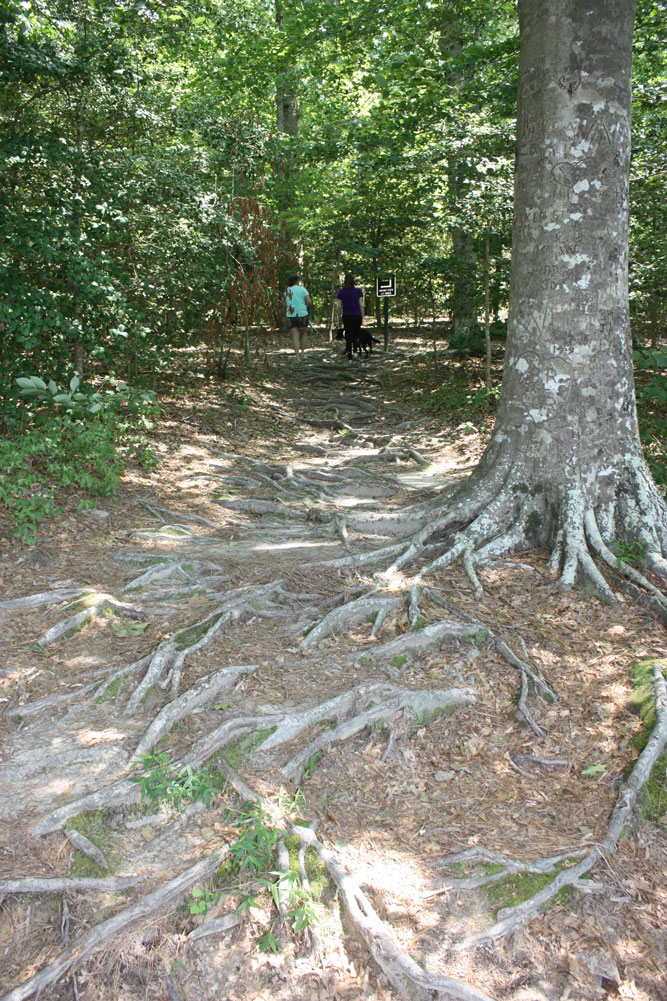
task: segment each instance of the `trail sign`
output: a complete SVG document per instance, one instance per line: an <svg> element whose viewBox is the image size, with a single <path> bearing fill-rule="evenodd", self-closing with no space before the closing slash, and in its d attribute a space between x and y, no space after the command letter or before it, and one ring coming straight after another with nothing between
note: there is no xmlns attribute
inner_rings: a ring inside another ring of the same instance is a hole
<svg viewBox="0 0 667 1001"><path fill-rule="evenodd" d="M381 277L376 277L376 295L378 298L391 297L396 297L396 275Z"/></svg>

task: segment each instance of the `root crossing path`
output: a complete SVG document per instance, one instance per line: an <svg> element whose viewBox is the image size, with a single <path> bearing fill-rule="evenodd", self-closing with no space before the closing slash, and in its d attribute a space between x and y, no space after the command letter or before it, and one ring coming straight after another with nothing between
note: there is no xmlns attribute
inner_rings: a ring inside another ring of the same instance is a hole
<svg viewBox="0 0 667 1001"><path fill-rule="evenodd" d="M155 473L135 472L108 510L78 515L74 507L49 528L35 551L15 545L4 561L0 834L0 998L5 1001L34 997L99 1001L109 998L266 999L539 999L667 996L664 948L665 891L655 875L666 870L663 784L667 717L664 632L644 606L600 604L591 594L562 592L542 553L530 552L473 569L466 559L445 569L415 548L451 490L476 462L484 442L443 426L417 407L412 351L348 362L326 346L299 363L282 353L241 391L216 384L168 402L154 445L161 461ZM630 710L636 665L652 719L651 728Z"/></svg>

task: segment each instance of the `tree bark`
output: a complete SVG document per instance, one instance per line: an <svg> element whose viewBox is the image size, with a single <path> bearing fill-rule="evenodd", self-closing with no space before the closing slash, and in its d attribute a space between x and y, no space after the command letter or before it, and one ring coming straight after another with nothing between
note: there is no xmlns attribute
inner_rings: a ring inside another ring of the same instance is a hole
<svg viewBox="0 0 667 1001"><path fill-rule="evenodd" d="M631 96L631 58L634 0L518 0L521 36L510 311L502 393L495 433L477 469L440 522L435 537L457 532L446 553L435 562L441 565L464 553L476 552L478 561L537 543L550 547L564 587L586 581L612 599L613 595L591 554L616 567L612 552L619 543L639 542L645 564L666 577L667 510L642 457L637 423L628 304L628 196Z"/></svg>

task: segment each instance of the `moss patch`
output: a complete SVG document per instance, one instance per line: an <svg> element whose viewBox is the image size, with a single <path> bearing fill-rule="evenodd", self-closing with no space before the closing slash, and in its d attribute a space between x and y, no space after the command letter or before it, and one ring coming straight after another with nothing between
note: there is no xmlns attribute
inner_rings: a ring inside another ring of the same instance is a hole
<svg viewBox="0 0 667 1001"><path fill-rule="evenodd" d="M408 662L409 658L405 655L397 655L391 659L390 664L399 671Z"/></svg>
<svg viewBox="0 0 667 1001"><path fill-rule="evenodd" d="M307 848L304 857L305 868L310 888L310 893L313 900L326 906L332 903L336 895L336 889L329 877L325 865L313 848ZM289 853L290 870L300 877L301 872L298 859L300 840L297 836L287 836L284 841Z"/></svg>
<svg viewBox="0 0 667 1001"><path fill-rule="evenodd" d="M535 873L522 872L509 875L495 882L485 885L485 891L494 908L494 919L499 911L507 907L513 907L529 899L555 879L557 873ZM570 902L572 895L571 887L565 885L549 903L549 907L557 904L566 905Z"/></svg>
<svg viewBox="0 0 667 1001"><path fill-rule="evenodd" d="M447 703L445 705L417 712L412 712L413 717L416 725L420 727L426 726L441 716L451 714L455 709L455 703Z"/></svg>
<svg viewBox="0 0 667 1001"><path fill-rule="evenodd" d="M229 743L224 751L224 756L229 765L236 770L247 757L268 738L271 734L275 732L275 727L273 728L242 735Z"/></svg>
<svg viewBox="0 0 667 1001"><path fill-rule="evenodd" d="M111 683L105 689L95 700L95 704L102 704L114 700L120 692L122 688L124 679L122 677L118 677Z"/></svg>
<svg viewBox="0 0 667 1001"><path fill-rule="evenodd" d="M114 872L117 868L122 858L122 854L113 848L112 836L109 824L113 813L108 810L83 811L75 817L69 819L66 823L66 829L77 831L98 847L106 857L109 869L105 870L79 850L75 850L70 867L70 875L77 877L87 877L98 878Z"/></svg>
<svg viewBox="0 0 667 1001"><path fill-rule="evenodd" d="M222 616L222 613L217 613L202 621L177 633L174 637L174 643L178 650L182 650L191 647L207 633L219 620Z"/></svg>
<svg viewBox="0 0 667 1001"><path fill-rule="evenodd" d="M634 736L631 742L640 753L644 750L656 723L653 672L656 664L667 679L667 659L649 659L634 665L629 672L633 687L630 699L630 709L637 714L642 722L642 727ZM665 778L667 766L667 751L665 751L656 762L646 783L639 792L637 812L640 820L655 820L663 816L667 811L667 782Z"/></svg>

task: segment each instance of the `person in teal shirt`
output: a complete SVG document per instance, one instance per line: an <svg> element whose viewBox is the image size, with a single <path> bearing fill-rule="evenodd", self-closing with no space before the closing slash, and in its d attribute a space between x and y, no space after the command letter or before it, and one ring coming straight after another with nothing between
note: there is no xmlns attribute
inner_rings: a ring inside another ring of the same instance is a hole
<svg viewBox="0 0 667 1001"><path fill-rule="evenodd" d="M307 290L301 285L298 275L292 275L289 279L289 283L285 295L287 317L289 329L291 330L294 348L297 358L303 357L306 345L308 324L308 315L309 309L312 305L312 301Z"/></svg>

